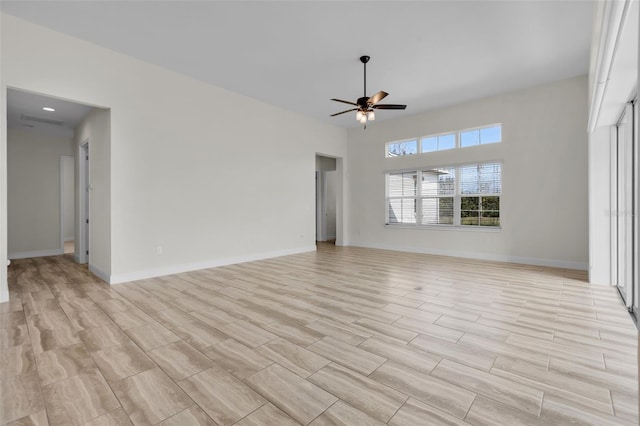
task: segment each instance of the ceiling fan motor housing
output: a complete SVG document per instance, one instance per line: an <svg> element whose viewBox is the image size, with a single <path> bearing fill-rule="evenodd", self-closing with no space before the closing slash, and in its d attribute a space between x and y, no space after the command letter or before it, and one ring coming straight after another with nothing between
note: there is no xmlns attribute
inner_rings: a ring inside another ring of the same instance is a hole
<svg viewBox="0 0 640 426"><path fill-rule="evenodd" d="M365 96L366 97L360 97L356 102L359 107L363 109L367 109L369 107L369 103L368 102L370 98Z"/></svg>

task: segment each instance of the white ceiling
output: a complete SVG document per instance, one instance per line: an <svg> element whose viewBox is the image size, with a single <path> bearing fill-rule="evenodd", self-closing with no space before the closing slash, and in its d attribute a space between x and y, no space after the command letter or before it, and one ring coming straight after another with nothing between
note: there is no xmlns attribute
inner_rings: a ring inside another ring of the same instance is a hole
<svg viewBox="0 0 640 426"><path fill-rule="evenodd" d="M0 5L2 11L239 93L343 127L359 125L351 114L330 119L330 114L347 108L328 99L335 97L354 101L363 94L362 67L358 57L366 53L372 57L368 67L368 95L383 89L391 94L383 102L408 104L406 111L379 111L377 120L389 119L587 73L594 6L593 1L415 1L411 2L391 1L300 1L278 2L163 1L151 2L119 1L3 1Z"/></svg>
<svg viewBox="0 0 640 426"><path fill-rule="evenodd" d="M7 127L50 134L67 137L73 137L75 128L94 107L13 89L7 89ZM42 107L50 107L56 110L52 112L45 111ZM52 124L44 121L55 121L59 123Z"/></svg>

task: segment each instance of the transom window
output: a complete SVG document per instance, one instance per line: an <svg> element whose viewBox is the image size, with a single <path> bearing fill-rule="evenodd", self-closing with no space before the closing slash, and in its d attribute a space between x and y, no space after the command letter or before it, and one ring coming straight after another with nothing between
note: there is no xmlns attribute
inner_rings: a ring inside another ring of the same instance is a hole
<svg viewBox="0 0 640 426"><path fill-rule="evenodd" d="M412 140L403 141L388 143L387 146L387 157L393 157L406 155L410 155L418 153L418 142L416 138Z"/></svg>
<svg viewBox="0 0 640 426"><path fill-rule="evenodd" d="M486 144L497 143L501 141L501 125L493 126L460 132L460 147L462 148L470 146Z"/></svg>
<svg viewBox="0 0 640 426"><path fill-rule="evenodd" d="M409 171L386 173L386 201L386 225L432 225L482 227L500 227L501 163L484 163L454 167L446 167Z"/></svg>
<svg viewBox="0 0 640 426"><path fill-rule="evenodd" d="M424 153L436 151L446 150L456 148L456 134L454 133L440 135L430 136L421 138L421 152Z"/></svg>
<svg viewBox="0 0 640 426"><path fill-rule="evenodd" d="M450 132L434 135L430 135L403 141L390 142L385 145L386 157L394 157L432 152L487 144L498 143L502 141L502 128L501 124L496 124L470 129Z"/></svg>

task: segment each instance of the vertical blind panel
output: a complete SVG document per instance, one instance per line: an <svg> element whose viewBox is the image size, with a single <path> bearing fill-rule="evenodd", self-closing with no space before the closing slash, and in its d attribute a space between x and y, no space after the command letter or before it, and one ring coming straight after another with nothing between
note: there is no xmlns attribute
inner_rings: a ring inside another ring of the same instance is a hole
<svg viewBox="0 0 640 426"><path fill-rule="evenodd" d="M487 163L478 165L464 166L459 168L460 178L460 186L462 194L501 194L501 165L498 163Z"/></svg>
<svg viewBox="0 0 640 426"><path fill-rule="evenodd" d="M422 178L421 183L421 196L452 196L455 192L455 168L443 168L441 169L434 169L422 171L421 174Z"/></svg>
<svg viewBox="0 0 640 426"><path fill-rule="evenodd" d="M414 224L416 223L416 212L415 207L416 199L390 199L388 206L389 224L397 224L401 223Z"/></svg>
<svg viewBox="0 0 640 426"><path fill-rule="evenodd" d="M388 197L401 197L406 196L413 197L416 195L417 177L417 172L406 172L402 173L392 173L388 175Z"/></svg>

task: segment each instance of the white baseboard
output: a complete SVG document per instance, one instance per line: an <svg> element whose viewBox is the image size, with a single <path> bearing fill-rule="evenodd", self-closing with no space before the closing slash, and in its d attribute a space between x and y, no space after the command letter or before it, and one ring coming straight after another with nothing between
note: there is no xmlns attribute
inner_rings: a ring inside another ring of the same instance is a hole
<svg viewBox="0 0 640 426"><path fill-rule="evenodd" d="M552 267L579 270L588 270L588 262L580 262L548 259L514 256L489 253L468 252L462 251L438 249L392 245L388 244L375 244L351 242L351 246L406 252L427 254L492 261Z"/></svg>
<svg viewBox="0 0 640 426"><path fill-rule="evenodd" d="M104 281L108 283L110 279L110 275L94 265L90 263L89 262L88 268L90 272L97 276Z"/></svg>
<svg viewBox="0 0 640 426"><path fill-rule="evenodd" d="M74 260L76 263L80 263L80 258L78 254L74 254Z"/></svg>
<svg viewBox="0 0 640 426"><path fill-rule="evenodd" d="M284 256L309 252L316 251L316 245L291 249L267 252L244 256L225 258L179 265L174 265L158 268L110 275L110 280L104 280L111 284L115 284L175 274L210 268L259 260Z"/></svg>
<svg viewBox="0 0 640 426"><path fill-rule="evenodd" d="M1 288L3 289L0 289L0 303L9 302L10 298L9 297L8 287L5 291L5 288Z"/></svg>
<svg viewBox="0 0 640 426"><path fill-rule="evenodd" d="M21 252L9 253L8 256L9 259L18 259L38 257L54 256L63 254L63 249L52 249L50 250L41 250Z"/></svg>
<svg viewBox="0 0 640 426"><path fill-rule="evenodd" d="M62 240L64 240L64 242L74 241L75 239L75 237L73 236L68 236L70 237L66 237Z"/></svg>

